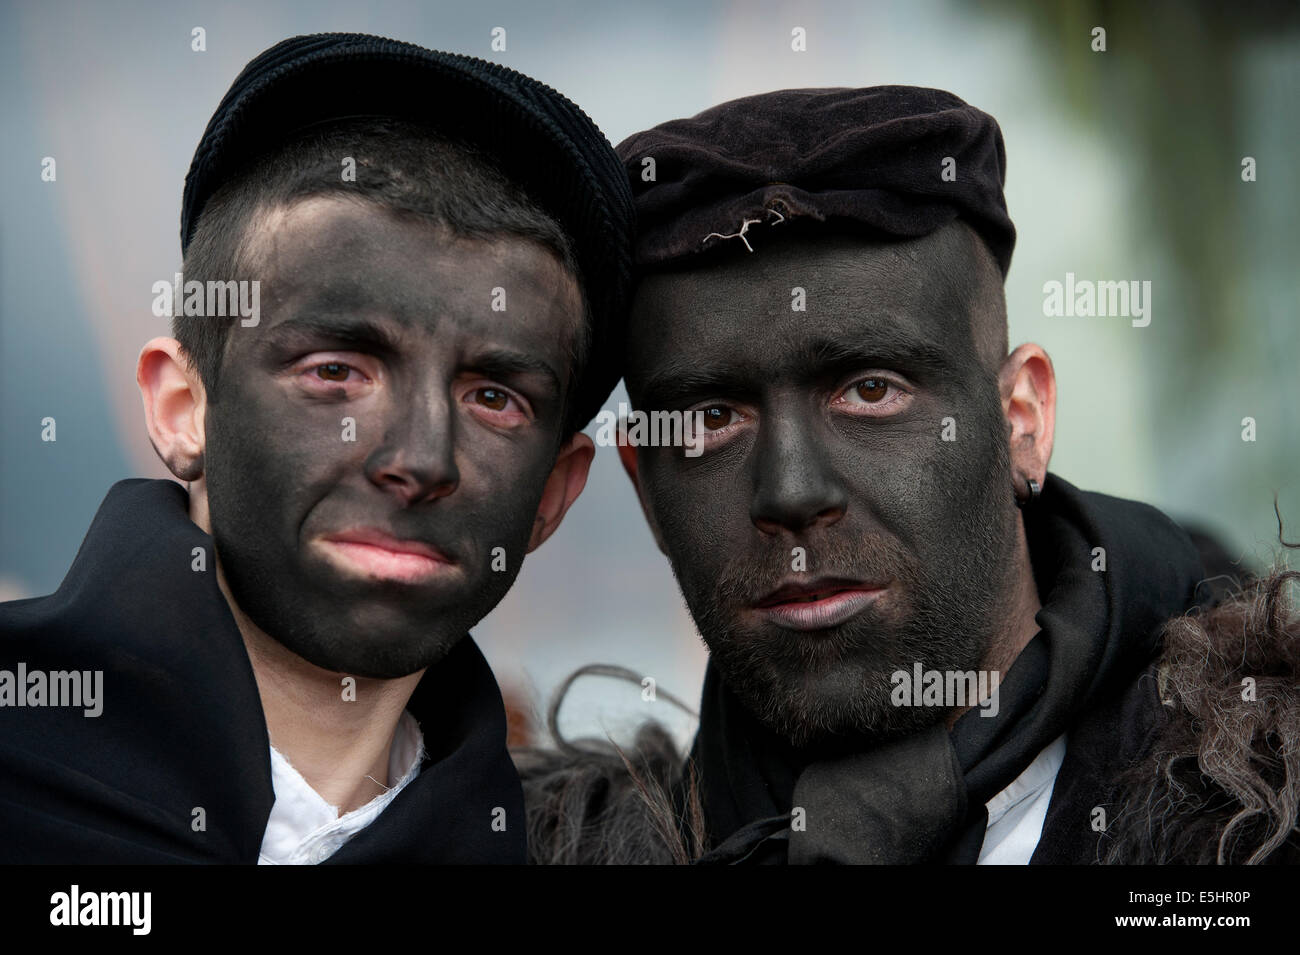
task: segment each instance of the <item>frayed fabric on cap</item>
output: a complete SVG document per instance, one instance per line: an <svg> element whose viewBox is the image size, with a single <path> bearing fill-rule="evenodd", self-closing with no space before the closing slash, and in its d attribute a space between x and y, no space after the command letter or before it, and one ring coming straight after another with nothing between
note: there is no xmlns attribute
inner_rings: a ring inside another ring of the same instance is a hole
<svg viewBox="0 0 1300 955"><path fill-rule="evenodd" d="M923 237L958 217L968 221L985 241L1005 276L1016 237L1003 196L1006 148L994 118L942 90L897 86L858 89L840 88L783 90L729 101L688 119L670 121L625 139L617 148L632 187L639 225L636 259L638 267L687 266L693 258L720 249L758 249L766 230L809 223L902 239Z"/></svg>
<svg viewBox="0 0 1300 955"><path fill-rule="evenodd" d="M188 247L203 209L213 194L257 157L310 126L360 116L384 116L426 124L489 155L571 238L594 320L590 356L575 398L575 413L585 424L600 408L619 378L616 363L607 358L620 352L623 320L631 279L632 204L626 177L606 138L580 108L547 85L499 64L370 35L331 33L288 38L260 54L244 68L218 106L198 145L186 180L181 217L182 251Z"/></svg>

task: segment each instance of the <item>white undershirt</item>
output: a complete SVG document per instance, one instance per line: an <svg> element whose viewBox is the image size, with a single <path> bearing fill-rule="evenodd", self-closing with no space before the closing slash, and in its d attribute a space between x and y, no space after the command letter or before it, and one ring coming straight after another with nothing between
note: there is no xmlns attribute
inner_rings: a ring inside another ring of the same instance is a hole
<svg viewBox="0 0 1300 955"><path fill-rule="evenodd" d="M319 864L328 858L357 833L374 821L405 786L418 775L425 751L423 737L416 720L404 710L399 719L390 753L388 778L398 780L390 789L353 811L340 815L338 807L328 804L277 749L270 747L274 801L260 849L259 864Z"/></svg>
<svg viewBox="0 0 1300 955"><path fill-rule="evenodd" d="M988 824L977 864L1008 865L1027 865L1039 841L1057 775L1061 767L1066 749L1066 737L1064 733L1045 747L1028 767L1010 784L987 802Z"/></svg>

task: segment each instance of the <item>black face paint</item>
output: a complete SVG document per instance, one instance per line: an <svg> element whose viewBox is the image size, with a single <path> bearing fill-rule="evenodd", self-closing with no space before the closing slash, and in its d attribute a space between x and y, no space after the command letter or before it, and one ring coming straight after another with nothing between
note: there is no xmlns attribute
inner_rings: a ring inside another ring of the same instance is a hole
<svg viewBox="0 0 1300 955"><path fill-rule="evenodd" d="M235 602L261 629L313 664L339 672L386 679L406 675L436 662L505 595L519 570L545 483L556 458L570 368L568 346L580 316L577 290L551 254L524 240L481 241L456 238L424 221L331 197L297 204L254 240L262 265L262 322L254 328L232 327L215 395L209 395L205 458L210 517L218 554ZM397 557L358 543L326 542L343 532L380 531L436 556ZM494 287L506 291L506 311L492 310ZM353 441L344 418L354 421Z"/></svg>
<svg viewBox="0 0 1300 955"><path fill-rule="evenodd" d="M896 671L978 669L1009 601L1017 513L1012 502L1006 425L994 375L977 358L970 313L973 297L957 276L974 273L951 261L955 245L936 234L907 244L879 245L855 238L825 236L789 241L695 271L657 275L646 280L637 294L629 342L628 390L636 405L651 410L706 410L713 434L700 457L688 459L679 449L641 448L640 479L682 592L724 681L758 717L798 745L833 735L890 736L939 721L947 709L892 705L890 674ZM806 311L792 310L796 289L806 290Z"/></svg>

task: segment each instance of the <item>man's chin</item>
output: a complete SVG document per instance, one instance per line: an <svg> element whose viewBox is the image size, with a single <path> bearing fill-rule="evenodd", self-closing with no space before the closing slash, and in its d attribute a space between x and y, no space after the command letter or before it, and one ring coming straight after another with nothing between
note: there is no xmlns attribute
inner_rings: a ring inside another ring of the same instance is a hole
<svg viewBox="0 0 1300 955"><path fill-rule="evenodd" d="M748 681L737 681L736 696L768 728L797 748L843 743L855 746L873 745L914 733L943 720L948 711L941 707L897 707L890 701L887 678L846 680L842 671L825 678L806 677L796 681L782 680L760 684Z"/></svg>
<svg viewBox="0 0 1300 955"><path fill-rule="evenodd" d="M284 645L310 664L333 673L342 673L371 680L398 680L440 663L465 634L433 644L423 639L415 646L408 642L391 642L375 641L363 647L341 647L309 643L298 646Z"/></svg>
<svg viewBox="0 0 1300 955"><path fill-rule="evenodd" d="M465 635L464 631L440 636L431 636L426 629L414 636L409 632L393 633L382 630L358 628L336 636L276 639L285 647L314 666L331 672L373 679L398 679L435 665L443 660Z"/></svg>

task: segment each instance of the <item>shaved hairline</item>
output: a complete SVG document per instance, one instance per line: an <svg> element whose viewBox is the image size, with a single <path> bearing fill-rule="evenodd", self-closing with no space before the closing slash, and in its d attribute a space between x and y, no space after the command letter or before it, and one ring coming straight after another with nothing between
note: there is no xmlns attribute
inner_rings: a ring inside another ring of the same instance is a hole
<svg viewBox="0 0 1300 955"><path fill-rule="evenodd" d="M970 290L973 296L970 309L973 341L981 363L995 375L1009 352L1008 322L1003 275L990 249L976 231L965 221L957 219L939 231L950 254L945 256L953 280ZM960 255L962 248L970 254Z"/></svg>

